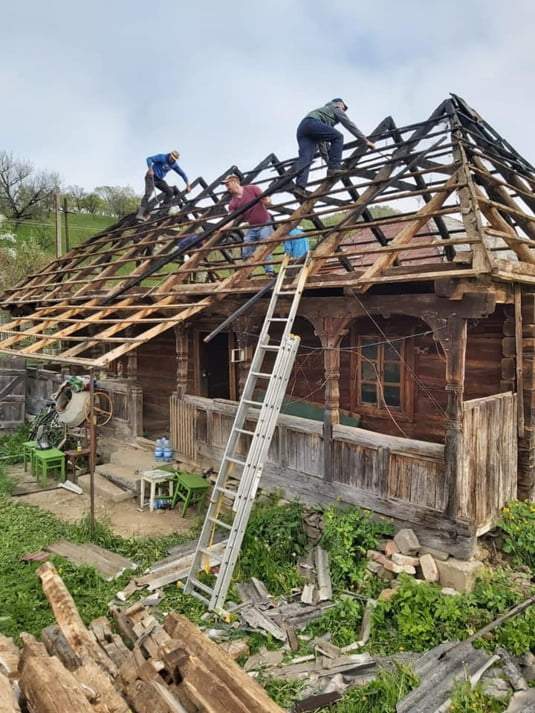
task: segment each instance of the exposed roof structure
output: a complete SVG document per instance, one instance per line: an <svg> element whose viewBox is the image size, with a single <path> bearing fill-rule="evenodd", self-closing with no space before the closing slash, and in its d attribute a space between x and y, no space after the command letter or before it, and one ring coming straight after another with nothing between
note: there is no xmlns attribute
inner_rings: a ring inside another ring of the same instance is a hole
<svg viewBox="0 0 535 713"><path fill-rule="evenodd" d="M535 168L458 96L453 95L439 105L426 121L398 128L390 116L383 120L370 135L378 148L370 150L355 141L345 144L342 178L325 178L324 169L316 163L311 172L310 198L298 203L289 182L295 159L281 161L272 153L249 172L234 165L210 184L200 177L193 182L193 192L176 198L174 216L153 202L149 221L139 224L131 215L28 277L3 295L0 307L11 311L13 319L0 327L0 353L26 356L75 364L103 367L162 332L206 310L229 295L254 293L267 282L261 266L282 260L282 242L293 227L305 227L313 247L310 288L320 289L349 286L362 293L376 284L433 281L440 277L473 278L485 274L499 280L535 283ZM275 231L269 240L260 242L249 260L241 260L241 210L229 215L225 207L229 197L222 180L236 172L271 196ZM394 211L379 211L385 205Z"/></svg>

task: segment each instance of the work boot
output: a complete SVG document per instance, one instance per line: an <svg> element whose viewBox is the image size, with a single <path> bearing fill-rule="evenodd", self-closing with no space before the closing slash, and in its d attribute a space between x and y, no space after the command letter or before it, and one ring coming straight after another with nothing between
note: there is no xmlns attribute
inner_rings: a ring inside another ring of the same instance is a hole
<svg viewBox="0 0 535 713"><path fill-rule="evenodd" d="M327 170L327 174L326 174L328 178L336 177L340 177L344 175L345 175L345 171L339 167L337 168L328 168Z"/></svg>
<svg viewBox="0 0 535 713"><path fill-rule="evenodd" d="M303 187L298 185L297 184L293 190L293 193L299 198L305 200L310 197L310 193Z"/></svg>

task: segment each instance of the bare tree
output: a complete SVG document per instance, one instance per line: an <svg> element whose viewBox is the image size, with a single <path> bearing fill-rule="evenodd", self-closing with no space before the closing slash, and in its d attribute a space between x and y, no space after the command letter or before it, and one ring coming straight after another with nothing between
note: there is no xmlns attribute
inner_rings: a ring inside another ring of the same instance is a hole
<svg viewBox="0 0 535 713"><path fill-rule="evenodd" d="M55 173L41 171L37 172L30 162L17 159L11 154L0 150L0 211L13 220L21 220L37 216L49 207L53 194L60 189L59 176Z"/></svg>
<svg viewBox="0 0 535 713"><path fill-rule="evenodd" d="M88 194L84 188L80 186L76 185L72 185L67 188L67 193L73 204L76 211L81 212L86 209L84 202Z"/></svg>

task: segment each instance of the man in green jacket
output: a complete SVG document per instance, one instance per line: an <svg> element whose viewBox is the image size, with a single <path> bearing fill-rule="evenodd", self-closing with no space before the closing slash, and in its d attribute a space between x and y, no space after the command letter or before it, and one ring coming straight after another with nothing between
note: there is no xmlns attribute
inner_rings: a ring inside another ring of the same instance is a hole
<svg viewBox="0 0 535 713"><path fill-rule="evenodd" d="M335 98L323 106L308 113L299 124L297 131L297 139L299 147L299 157L295 167L298 172L296 178L296 193L303 197L307 196L305 189L308 179L309 170L318 146L324 143L328 144L328 164L327 176L336 176L340 170L344 141L342 133L334 128L337 123L341 124L358 139L365 143L371 148L376 147L349 118L346 113L348 107L341 98Z"/></svg>

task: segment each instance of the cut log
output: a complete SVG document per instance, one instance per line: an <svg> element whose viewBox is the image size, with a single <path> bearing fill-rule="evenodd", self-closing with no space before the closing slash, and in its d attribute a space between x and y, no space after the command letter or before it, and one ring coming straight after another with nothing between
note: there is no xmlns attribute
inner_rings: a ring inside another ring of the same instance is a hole
<svg viewBox="0 0 535 713"><path fill-rule="evenodd" d="M80 616L73 599L52 563L46 561L37 571L42 583L43 590L51 606L58 625L66 640L77 655L83 660L87 659L94 660L105 671L115 678L118 673L117 667L98 645L94 637L86 628Z"/></svg>
<svg viewBox="0 0 535 713"><path fill-rule="evenodd" d="M0 672L0 713L20 713L20 708L18 704L15 692L7 676Z"/></svg>
<svg viewBox="0 0 535 713"><path fill-rule="evenodd" d="M68 670L72 671L78 668L82 665L82 661L72 648L57 625L52 625L43 629L41 637L44 644L49 655L56 656Z"/></svg>
<svg viewBox="0 0 535 713"><path fill-rule="evenodd" d="M240 692L234 693L221 680L218 676L200 661L198 657L190 656L180 668L183 675L183 682L177 687L183 689L187 694L188 698L204 713L220 713L224 711L232 711L232 713L248 713L252 710L261 712L262 708L256 708L252 709L244 702Z"/></svg>
<svg viewBox="0 0 535 713"><path fill-rule="evenodd" d="M167 616L164 623L165 630L174 638L178 640L183 648L190 656L198 658L206 668L226 686L235 696L245 704L246 709L258 713L282 713L282 709L271 700L265 691L257 682L253 680L216 644L212 642L193 624L183 616L174 613Z"/></svg>
<svg viewBox="0 0 535 713"><path fill-rule="evenodd" d="M28 701L30 710L40 713L95 713L95 709L88 701L81 686L72 673L67 670L56 657L29 656L25 659L19 684L23 695Z"/></svg>
<svg viewBox="0 0 535 713"><path fill-rule="evenodd" d="M3 673L10 678L17 677L18 673L19 660L20 656L20 651L11 638L4 636L0 634L0 673Z"/></svg>

